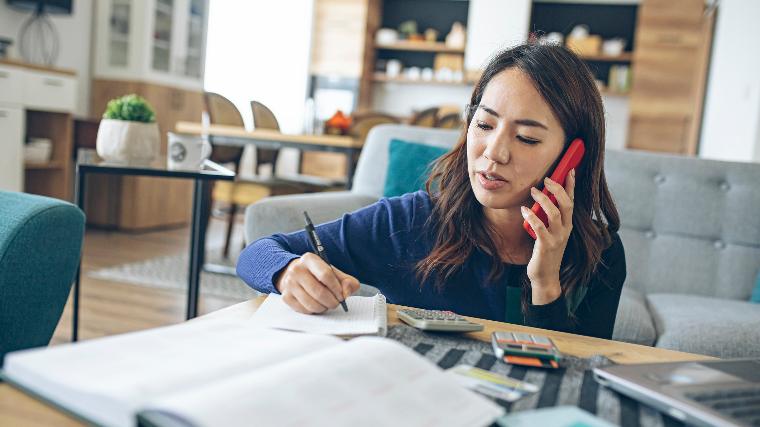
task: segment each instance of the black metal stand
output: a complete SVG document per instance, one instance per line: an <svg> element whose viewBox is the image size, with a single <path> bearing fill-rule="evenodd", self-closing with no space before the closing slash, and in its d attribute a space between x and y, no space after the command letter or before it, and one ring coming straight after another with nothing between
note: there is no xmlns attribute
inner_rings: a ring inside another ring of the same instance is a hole
<svg viewBox="0 0 760 427"><path fill-rule="evenodd" d="M85 179L88 173L116 175L147 176L165 177L179 179L194 179L193 211L190 238L190 251L186 319L197 317L200 280L200 273L204 260L205 237L210 203L209 181L218 180L233 181L236 173L213 162L208 161L204 163L205 169L197 171L169 170L165 168L166 161L160 161L155 165L135 166L112 164L96 160L90 150L79 150L76 169L75 198L78 207L84 212ZM72 341L77 341L78 335L80 286L81 282L81 255L80 263L76 273L73 289Z"/></svg>
<svg viewBox="0 0 760 427"><path fill-rule="evenodd" d="M80 252L80 261L77 268L73 290L72 325L72 342L76 342L78 339L78 328L79 306L81 272L81 261L82 255ZM77 168L75 186L75 197L76 203L80 210L84 211L85 179L85 173L80 173L78 166Z"/></svg>
<svg viewBox="0 0 760 427"><path fill-rule="evenodd" d="M208 204L206 187L207 183L203 180L195 180L193 202L193 209L191 229L189 261L188 286L186 319L190 319L196 317L198 312L198 302L200 282L200 274L204 259L205 237L206 232Z"/></svg>

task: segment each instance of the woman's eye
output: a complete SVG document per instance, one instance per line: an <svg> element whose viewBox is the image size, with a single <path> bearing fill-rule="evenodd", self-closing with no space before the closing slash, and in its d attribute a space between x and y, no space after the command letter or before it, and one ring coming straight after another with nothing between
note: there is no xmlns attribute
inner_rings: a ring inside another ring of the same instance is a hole
<svg viewBox="0 0 760 427"><path fill-rule="evenodd" d="M517 135L517 139L527 144L532 145L539 143L540 141L535 139L529 138L519 135Z"/></svg>
<svg viewBox="0 0 760 427"><path fill-rule="evenodd" d="M478 121L477 123L476 121L476 125L479 129L486 130L491 130L492 128L492 127L484 122Z"/></svg>

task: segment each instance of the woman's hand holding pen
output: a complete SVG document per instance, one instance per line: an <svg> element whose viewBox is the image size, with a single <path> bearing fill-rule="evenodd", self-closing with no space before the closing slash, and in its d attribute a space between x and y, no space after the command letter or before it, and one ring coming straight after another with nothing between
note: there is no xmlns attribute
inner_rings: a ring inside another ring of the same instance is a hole
<svg viewBox="0 0 760 427"><path fill-rule="evenodd" d="M561 293L559 274L562 260L573 226L573 205L575 182L575 169L567 175L565 188L548 178L545 179L545 186L558 202L558 206L554 205L548 196L534 188L530 190L535 201L539 203L547 215L549 223L548 229L544 224L528 207L521 207L522 214L536 233L537 237L533 247L533 252L527 268L527 275L531 282L532 294L532 303L536 305L548 304L557 299Z"/></svg>
<svg viewBox="0 0 760 427"><path fill-rule="evenodd" d="M284 302L297 312L308 314L321 313L336 307L344 300L359 289L359 281L355 278L326 263L317 255L313 253L305 253L304 255L290 262L275 281L275 287L282 295Z"/></svg>

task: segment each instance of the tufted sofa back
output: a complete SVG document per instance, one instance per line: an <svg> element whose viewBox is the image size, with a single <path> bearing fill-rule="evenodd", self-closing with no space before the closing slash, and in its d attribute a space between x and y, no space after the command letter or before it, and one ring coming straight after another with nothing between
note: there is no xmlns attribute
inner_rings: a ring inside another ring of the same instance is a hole
<svg viewBox="0 0 760 427"><path fill-rule="evenodd" d="M392 124L382 124L372 128L367 137L356 167L353 184L351 191L356 194L360 194L380 198L383 194L389 160L389 147L391 139L399 139L405 141L446 148L454 146L461 131L455 130L419 127L415 126Z"/></svg>
<svg viewBox="0 0 760 427"><path fill-rule="evenodd" d="M633 151L610 151L606 152L605 164L607 180L621 217L621 237L625 247L628 276L625 285L647 293L661 292L691 294L725 298L747 300L754 285L760 263L760 164L727 162Z"/></svg>

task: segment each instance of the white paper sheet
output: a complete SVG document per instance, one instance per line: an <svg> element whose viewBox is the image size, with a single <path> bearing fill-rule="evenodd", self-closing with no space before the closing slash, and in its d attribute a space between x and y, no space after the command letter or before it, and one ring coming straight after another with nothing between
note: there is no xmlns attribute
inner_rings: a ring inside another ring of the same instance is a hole
<svg viewBox="0 0 760 427"><path fill-rule="evenodd" d="M325 313L309 315L296 312L284 303L280 295L270 294L249 321L257 326L320 334L325 334L345 336L368 335L377 335L384 336L387 329L387 311L385 297L380 294L370 297L351 296L346 300L349 312L344 312L340 306Z"/></svg>
<svg viewBox="0 0 760 427"><path fill-rule="evenodd" d="M149 409L180 414L194 425L205 427L217 426L240 427L252 425L313 426L394 426L398 425L419 426L487 426L505 410L491 401L463 388L436 366L401 344L387 339L372 337L363 337L254 372L229 378L203 388L174 394L156 402Z"/></svg>

